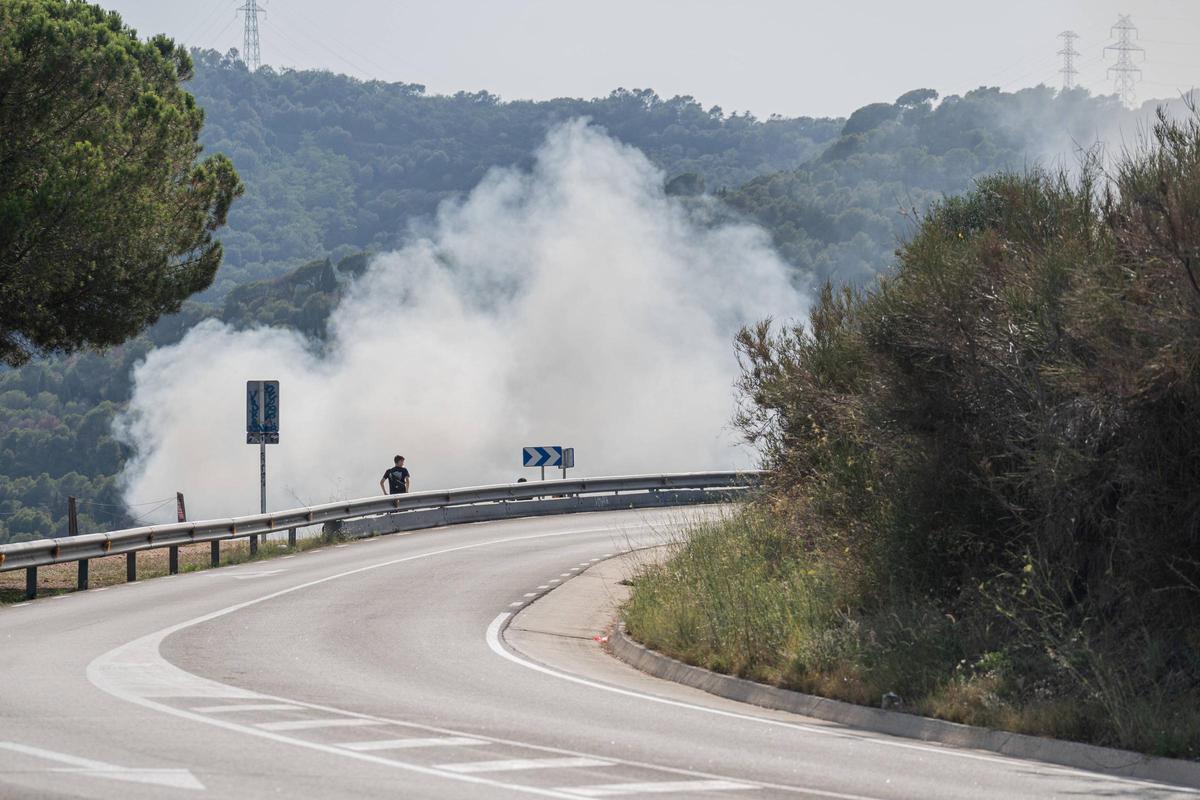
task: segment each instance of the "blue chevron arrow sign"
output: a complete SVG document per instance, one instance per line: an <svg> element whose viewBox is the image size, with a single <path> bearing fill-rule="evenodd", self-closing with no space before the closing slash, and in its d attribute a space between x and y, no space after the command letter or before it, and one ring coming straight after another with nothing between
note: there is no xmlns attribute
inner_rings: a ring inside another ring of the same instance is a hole
<svg viewBox="0 0 1200 800"><path fill-rule="evenodd" d="M523 448L523 467L558 467L562 465L563 450L562 446L536 446Z"/></svg>

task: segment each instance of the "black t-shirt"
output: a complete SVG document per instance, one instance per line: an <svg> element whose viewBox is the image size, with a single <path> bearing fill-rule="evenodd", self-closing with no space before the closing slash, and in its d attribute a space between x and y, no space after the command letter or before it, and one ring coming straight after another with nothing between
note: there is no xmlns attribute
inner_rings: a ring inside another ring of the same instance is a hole
<svg viewBox="0 0 1200 800"><path fill-rule="evenodd" d="M409 477L409 471L404 467L393 467L384 473L383 478L389 482L389 494L395 494L407 492L406 485L406 481Z"/></svg>

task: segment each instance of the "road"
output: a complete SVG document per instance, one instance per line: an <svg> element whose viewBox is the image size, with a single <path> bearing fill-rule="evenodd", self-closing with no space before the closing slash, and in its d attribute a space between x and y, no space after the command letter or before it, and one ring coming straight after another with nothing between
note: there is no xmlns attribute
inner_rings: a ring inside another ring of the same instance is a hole
<svg viewBox="0 0 1200 800"><path fill-rule="evenodd" d="M0 609L0 798L318 797L409 798L627 797L860 798L1158 797L1197 796L1195 792L870 734L727 701L641 675L615 663L588 640L554 662L514 649L501 632L504 622L529 603L552 603L554 589L602 559L670 537L680 511L589 514L478 524L365 540L279 559L125 585Z"/></svg>

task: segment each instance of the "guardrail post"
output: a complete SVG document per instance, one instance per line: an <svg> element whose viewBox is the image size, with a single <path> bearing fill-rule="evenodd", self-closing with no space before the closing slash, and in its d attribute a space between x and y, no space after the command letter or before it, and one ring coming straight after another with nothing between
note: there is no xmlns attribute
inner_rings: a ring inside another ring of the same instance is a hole
<svg viewBox="0 0 1200 800"><path fill-rule="evenodd" d="M169 547L169 574L173 575L178 574L179 566L178 560L179 548L173 545ZM176 492L177 510L177 522L182 523L186 521L185 499L182 492Z"/></svg>
<svg viewBox="0 0 1200 800"><path fill-rule="evenodd" d="M220 540L213 540L210 544L211 567L220 567Z"/></svg>
<svg viewBox="0 0 1200 800"><path fill-rule="evenodd" d="M251 535L249 538L249 553L251 557L256 556L258 549L258 535Z"/></svg>
<svg viewBox="0 0 1200 800"><path fill-rule="evenodd" d="M136 569L136 561L137 551L131 551L127 553L127 559L126 572L127 582L135 582L137 578Z"/></svg>
<svg viewBox="0 0 1200 800"><path fill-rule="evenodd" d="M35 599L37 595L37 567L26 567L26 578L25 599L30 600Z"/></svg>
<svg viewBox="0 0 1200 800"><path fill-rule="evenodd" d="M295 548L297 545L297 529L293 527L288 529L288 548Z"/></svg>
<svg viewBox="0 0 1200 800"><path fill-rule="evenodd" d="M77 499L73 496L68 496L68 535L73 537L78 535ZM89 578L88 559L80 559L77 565L77 590L82 591L88 589Z"/></svg>

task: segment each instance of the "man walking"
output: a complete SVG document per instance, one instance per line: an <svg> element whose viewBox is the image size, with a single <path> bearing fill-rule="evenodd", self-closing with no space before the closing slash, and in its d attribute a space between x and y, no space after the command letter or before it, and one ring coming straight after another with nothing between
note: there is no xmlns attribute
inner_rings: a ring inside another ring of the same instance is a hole
<svg viewBox="0 0 1200 800"><path fill-rule="evenodd" d="M408 493L410 486L410 473L404 466L405 458L397 454L394 459L395 466L386 471L380 481L380 490L390 494Z"/></svg>

